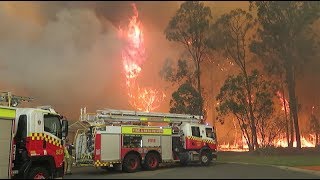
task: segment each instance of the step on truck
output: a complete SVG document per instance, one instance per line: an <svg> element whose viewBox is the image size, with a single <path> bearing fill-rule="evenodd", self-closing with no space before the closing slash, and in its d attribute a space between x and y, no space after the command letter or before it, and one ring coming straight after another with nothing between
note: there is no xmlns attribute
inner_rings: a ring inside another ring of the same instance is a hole
<svg viewBox="0 0 320 180"><path fill-rule="evenodd" d="M26 179L38 179L61 178L64 174L64 161L63 138L67 136L68 128L68 121L64 119L49 106L45 106L34 108L25 108L9 107L26 98L18 96L8 96L0 95L0 100L9 102L8 106L0 106L0 141L1 145L0 156L0 178L9 179L13 178Z"/></svg>
<svg viewBox="0 0 320 180"><path fill-rule="evenodd" d="M212 161L217 159L217 146L215 129L211 126L199 122L203 117L197 116L180 114L130 111L109 109L99 110L95 113L87 113L85 109L81 109L80 122L84 128L78 130L74 138L75 150L75 157L76 165L81 166L92 166L104 168L114 168L122 170L126 172L134 172L141 168L148 170L154 170L158 168L160 163L173 163L178 162L182 165L186 165L190 163L199 163L207 167ZM162 124L157 126L156 124Z"/></svg>

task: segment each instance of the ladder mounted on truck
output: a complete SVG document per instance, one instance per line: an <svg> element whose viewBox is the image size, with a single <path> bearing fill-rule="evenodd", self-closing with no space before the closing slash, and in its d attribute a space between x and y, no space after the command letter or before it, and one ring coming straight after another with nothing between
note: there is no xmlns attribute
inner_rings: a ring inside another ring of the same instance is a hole
<svg viewBox="0 0 320 180"><path fill-rule="evenodd" d="M4 102L6 106L10 107L14 107L18 106L21 102L30 102L35 99L29 97L25 97L13 95L11 92L1 92L0 95L0 104L4 104Z"/></svg>
<svg viewBox="0 0 320 180"><path fill-rule="evenodd" d="M94 125L115 124L136 123L159 122L176 124L185 122L194 123L200 123L203 117L199 116L184 114L165 113L151 112L134 111L128 110L121 110L109 109L97 110L96 113L86 113L86 108L81 108L81 113L80 120L89 122L89 123Z"/></svg>

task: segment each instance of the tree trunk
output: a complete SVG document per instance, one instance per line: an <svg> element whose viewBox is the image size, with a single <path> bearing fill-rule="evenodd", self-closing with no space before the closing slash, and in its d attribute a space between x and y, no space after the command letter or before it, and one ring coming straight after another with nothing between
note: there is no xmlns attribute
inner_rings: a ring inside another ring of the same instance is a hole
<svg viewBox="0 0 320 180"><path fill-rule="evenodd" d="M292 149L294 140L294 134L293 123L291 111L290 110L289 117L289 124L290 134L290 138L289 147L291 147Z"/></svg>
<svg viewBox="0 0 320 180"><path fill-rule="evenodd" d="M296 138L297 146L298 149L301 149L301 143L299 126L298 121L297 104L296 100L295 87L295 83L293 66L289 63L287 63L286 70L286 77L288 85L289 98L289 102L290 112L292 113L293 123L294 125Z"/></svg>
<svg viewBox="0 0 320 180"><path fill-rule="evenodd" d="M316 147L320 146L319 145L319 134L318 133L315 134L316 136L315 148Z"/></svg>
<svg viewBox="0 0 320 180"><path fill-rule="evenodd" d="M287 110L285 97L285 93L283 85L283 83L281 83L282 94L283 102L284 110L285 114L286 130L286 135L288 147L289 147L290 141L289 128L289 124L287 114ZM282 79L282 77L279 78Z"/></svg>
<svg viewBox="0 0 320 180"><path fill-rule="evenodd" d="M243 72L245 77L246 83L246 87L248 98L249 104L248 102L249 106L250 122L251 127L252 139L253 149L257 148L259 147L257 139L257 134L256 129L255 120L253 112L252 102L251 93L251 89L249 83L249 82L246 71Z"/></svg>
<svg viewBox="0 0 320 180"><path fill-rule="evenodd" d="M198 91L202 101L203 101L202 96L201 89L200 74L200 61L197 61L197 79ZM200 103L199 112L200 114L198 115L203 116L203 102Z"/></svg>

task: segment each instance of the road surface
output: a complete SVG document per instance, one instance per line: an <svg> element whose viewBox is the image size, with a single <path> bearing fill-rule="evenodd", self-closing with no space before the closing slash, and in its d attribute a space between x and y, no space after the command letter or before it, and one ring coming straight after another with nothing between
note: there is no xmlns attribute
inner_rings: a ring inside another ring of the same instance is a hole
<svg viewBox="0 0 320 180"><path fill-rule="evenodd" d="M154 171L140 171L133 173L128 173L116 171L110 171L92 167L76 167L72 169L73 175L67 175L63 178L68 179L134 179L199 179L229 179L233 178L248 179L263 179L267 178L272 179L315 179L319 179L320 177L314 174L289 170L285 169L281 169L276 167L257 165L235 164L221 163L217 162L216 164L211 165L207 167L203 167L198 165L193 165L185 167L178 166L168 167L163 167L158 169Z"/></svg>

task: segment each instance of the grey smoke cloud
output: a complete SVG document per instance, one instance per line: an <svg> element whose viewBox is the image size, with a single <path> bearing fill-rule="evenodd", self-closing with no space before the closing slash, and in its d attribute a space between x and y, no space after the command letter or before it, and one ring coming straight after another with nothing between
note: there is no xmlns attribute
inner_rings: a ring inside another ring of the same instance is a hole
<svg viewBox="0 0 320 180"><path fill-rule="evenodd" d="M73 119L78 119L80 107L87 106L89 111L94 111L99 108L133 109L128 103L121 59L122 44L117 35L118 27L126 25L132 13L131 2L20 2L6 2L0 4L0 19L2 23L0 27L0 90L9 90L19 94L32 96L36 98L35 105L52 105L60 112ZM168 20L178 7L179 2L162 3L159 8L153 7L161 2L147 3L137 2L137 6L145 33L146 47L148 57L143 69L143 75L151 77L148 84L146 77L141 78L142 88L146 84L156 88L160 86L157 68L161 66L163 61L166 57L178 54L171 43L166 41L163 31ZM166 108L167 102L162 102ZM162 47L162 52L157 48ZM168 12L168 6L172 8ZM164 51L169 52L164 55Z"/></svg>
<svg viewBox="0 0 320 180"><path fill-rule="evenodd" d="M56 107L58 111L71 115L80 110L80 106L90 106L90 109L108 103L112 103L115 107L127 104L120 82L122 75L122 70L119 61L121 61L121 44L117 37L117 29L108 21L101 22L98 18L93 10L85 8L63 8L56 12L56 19L48 19L44 25L34 23L7 13L4 7L0 7L0 20L2 24L0 28L0 63L2 67L0 72L1 82L9 82L14 86L27 89L30 92L29 96L35 96L39 104L50 104ZM116 95L118 101L113 101Z"/></svg>

